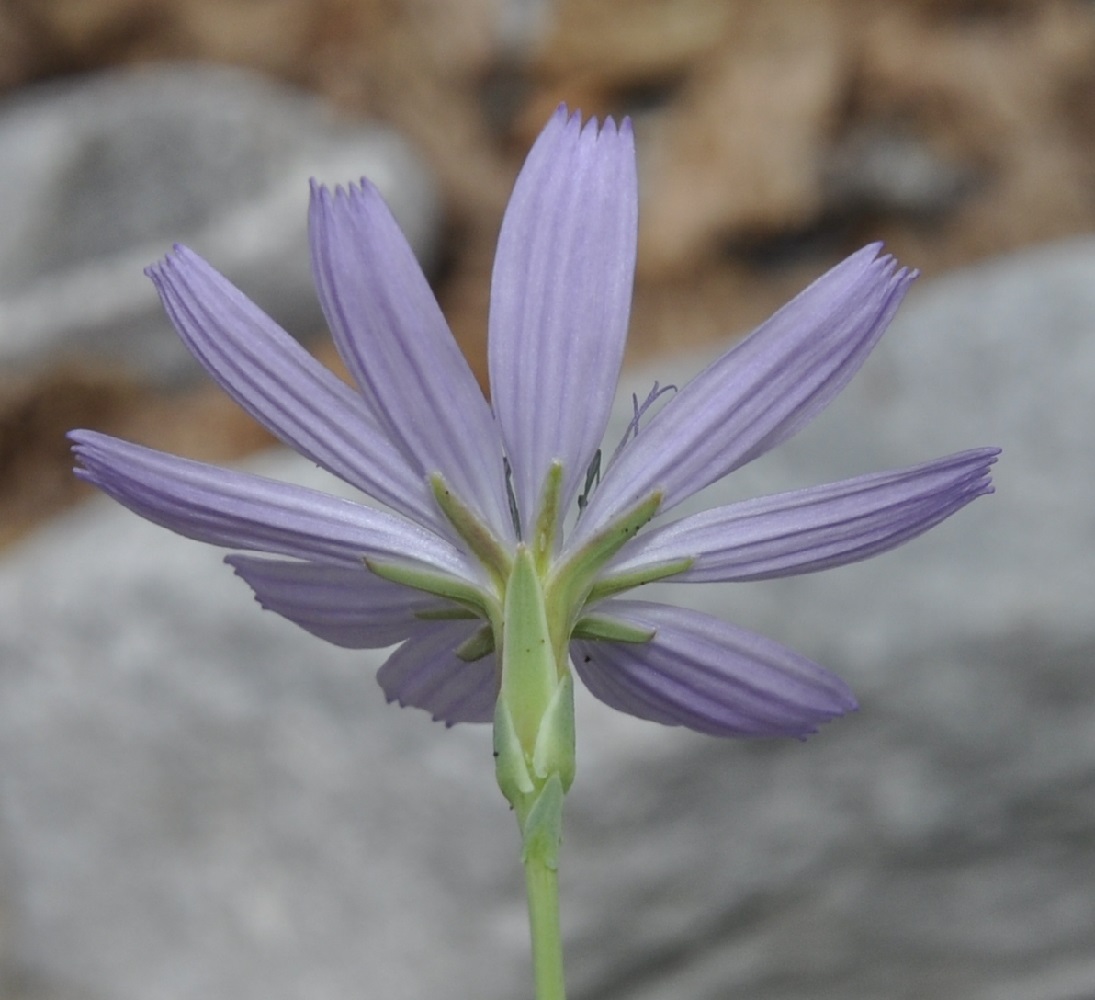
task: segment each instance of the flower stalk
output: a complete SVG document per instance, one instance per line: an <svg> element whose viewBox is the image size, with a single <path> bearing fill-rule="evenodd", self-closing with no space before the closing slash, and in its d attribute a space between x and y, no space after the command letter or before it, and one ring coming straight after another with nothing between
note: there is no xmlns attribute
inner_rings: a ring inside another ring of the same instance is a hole
<svg viewBox="0 0 1095 1000"><path fill-rule="evenodd" d="M573 686L565 644L560 650L554 641L542 584L536 569L536 556L525 545L519 545L507 585L503 607L501 654L502 672L501 689L495 715L494 748L498 785L514 810L522 838L522 859L525 869L537 1000L560 1000L565 996L557 878L563 799L573 781L575 770L575 736Z"/></svg>
<svg viewBox="0 0 1095 1000"><path fill-rule="evenodd" d="M533 973L536 1000L565 1000L565 988L558 892L558 853L560 838L563 794L557 776L552 776L537 802L536 809L541 814L524 831L523 861L525 870L532 947Z"/></svg>

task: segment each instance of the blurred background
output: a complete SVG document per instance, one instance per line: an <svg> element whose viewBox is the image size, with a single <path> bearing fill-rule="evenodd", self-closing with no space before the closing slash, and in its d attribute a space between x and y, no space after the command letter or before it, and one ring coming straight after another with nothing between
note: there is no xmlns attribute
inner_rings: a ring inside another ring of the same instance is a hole
<svg viewBox="0 0 1095 1000"><path fill-rule="evenodd" d="M212 554L88 497L73 478L64 431L85 425L211 462L257 459L271 476L311 481L307 463L265 451L272 439L217 390L177 343L143 269L179 240L200 252L327 363L338 369L310 283L305 222L309 176L337 185L368 175L390 199L481 382L493 247L512 181L533 138L561 100L589 115L632 116L640 161L640 249L627 369L613 441L654 379L679 382L824 270L875 239L924 275L873 360L818 426L734 478L737 493L763 493L929 458L968 446L1003 444L999 492L900 553L811 580L688 592L693 605L775 635L847 677L864 710L806 745L728 744L638 724L582 699L582 754L564 863L564 921L575 1000L651 998L1086 1000L1095 996L1095 483L1090 443L1095 401L1095 2L1066 0L0 0L0 1000L153 1000L527 995L527 946L514 832L492 782L486 731L441 728L385 705L372 679L378 656L337 651L264 614Z"/></svg>
<svg viewBox="0 0 1095 1000"><path fill-rule="evenodd" d="M266 441L233 407L204 390L182 392L167 405L187 411L187 420L169 419L161 390L198 374L183 363L166 370L135 363L132 344L170 336L140 269L178 239L193 243L316 350L324 351L321 318L307 307L307 262L291 220L303 216L309 145L325 147L329 183L345 182L371 170L405 214L453 329L482 376L492 246L512 179L531 140L560 100L591 115L631 115L638 130L642 177L641 251L630 349L636 358L743 332L832 263L873 239L927 275L1092 228L1095 211L1095 11L1084 0L735 0L462 0L5 0L0 6L0 115L3 187L0 312L0 537L12 538L74 496L59 429L89 423L210 458L242 453ZM248 262L265 256L288 277L248 283ZM390 128L407 148L371 153L370 132ZM266 219L266 231L242 219L212 229L242 203ZM254 93L260 81L297 88L317 101L303 109L292 92ZM329 149L339 131L350 139L336 168ZM255 78L214 77L215 66L242 69Z"/></svg>

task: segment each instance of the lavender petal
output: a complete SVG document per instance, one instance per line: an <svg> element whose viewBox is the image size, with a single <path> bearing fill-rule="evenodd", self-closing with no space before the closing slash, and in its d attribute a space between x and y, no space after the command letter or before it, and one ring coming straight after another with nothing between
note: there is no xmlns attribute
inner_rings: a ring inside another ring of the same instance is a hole
<svg viewBox="0 0 1095 1000"><path fill-rule="evenodd" d="M533 523L547 471L555 459L564 464L561 504L565 509L577 492L604 433L614 396L626 338L635 263L638 199L633 135L627 120L618 129L610 118L600 130L595 119L582 126L580 117L560 108L536 141L519 176L503 220L493 271L489 328L489 354L492 400L512 466L515 492L524 523Z"/></svg>
<svg viewBox="0 0 1095 1000"><path fill-rule="evenodd" d="M439 599L377 577L362 565L355 567L327 563L287 561L234 554L226 557L226 561L251 588L260 606L286 618L316 636L344 648L381 648L405 640L422 625L415 612L439 606Z"/></svg>
<svg viewBox="0 0 1095 1000"><path fill-rule="evenodd" d="M439 471L455 494L474 507L500 538L514 536L505 489L501 438L489 407L447 325L434 296L406 240L376 188L364 179L361 184L333 192L313 183L310 218L313 272L318 293L337 347L384 432L423 479Z"/></svg>
<svg viewBox="0 0 1095 1000"><path fill-rule="evenodd" d="M451 622L424 622L408 640L393 653L379 671L377 678L389 701L397 701L401 706L421 708L429 712L435 720L451 725L460 722L491 722L500 684L496 655L492 654L470 663L460 659L454 651L482 626L482 622L455 621Z"/></svg>
<svg viewBox="0 0 1095 1000"><path fill-rule="evenodd" d="M925 532L978 497L992 491L989 469L999 453L997 449L976 449L908 468L858 477L831 484L749 500L702 512L653 530L632 542L605 571L604 576L640 571L643 566L693 557L695 561L689 569L668 579L672 582L704 582L758 580L822 570L865 559L893 548Z"/></svg>
<svg viewBox="0 0 1095 1000"><path fill-rule="evenodd" d="M160 263L148 270L168 314L184 342L215 380L252 416L293 449L374 498L442 531L446 530L427 483L388 440L373 415L359 395L309 355L307 351L204 260L185 247L179 246Z"/></svg>
<svg viewBox="0 0 1095 1000"><path fill-rule="evenodd" d="M650 420L607 471L571 541L577 545L618 513L658 489L663 490L663 511L782 442L811 420L836 396L861 365L885 329L915 274L897 267L891 256L879 256L877 244L864 248L821 277L746 338L687 384Z"/></svg>
<svg viewBox="0 0 1095 1000"><path fill-rule="evenodd" d="M364 557L385 561L411 561L469 581L479 580L466 555L432 532L404 518L311 489L177 457L84 429L70 434L80 466L75 473L144 518L187 537L228 548L263 551L304 559L358 566Z"/></svg>
<svg viewBox="0 0 1095 1000"><path fill-rule="evenodd" d="M575 668L592 693L610 706L638 717L714 735L756 737L788 736L803 737L817 730L819 725L858 707L849 689L839 678L797 653L771 640L695 611L638 601L608 601L599 606L597 612L636 627L656 630L654 638L644 644L573 640L570 648Z"/></svg>

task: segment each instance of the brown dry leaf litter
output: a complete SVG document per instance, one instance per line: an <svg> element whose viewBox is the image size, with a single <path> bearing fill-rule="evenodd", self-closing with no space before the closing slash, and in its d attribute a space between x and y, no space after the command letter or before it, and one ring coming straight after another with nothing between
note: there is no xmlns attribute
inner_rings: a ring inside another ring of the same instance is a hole
<svg viewBox="0 0 1095 1000"><path fill-rule="evenodd" d="M458 338L482 378L492 245L510 185L528 143L560 99L593 114L633 114L639 136L642 191L641 251L630 355L677 351L750 327L813 277L866 240L884 239L892 251L929 274L1029 244L1095 228L1095 5L1083 0L692 0L558 0L538 45L525 53L503 43L492 0L447 5L423 0L269 0L8 0L0 9L0 88L105 66L164 59L207 59L247 66L325 94L346 116L375 116L393 123L414 141L438 177L450 220L437 291ZM232 458L267 440L213 389L161 400L92 374L68 372L0 395L0 522L19 528L72 495L60 433L74 422L100 426L203 458Z"/></svg>

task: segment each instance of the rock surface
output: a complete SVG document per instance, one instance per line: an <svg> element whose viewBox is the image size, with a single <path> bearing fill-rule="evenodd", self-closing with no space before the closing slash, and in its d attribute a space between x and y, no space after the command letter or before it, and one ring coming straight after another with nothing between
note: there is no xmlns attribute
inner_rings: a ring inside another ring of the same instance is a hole
<svg viewBox="0 0 1095 1000"><path fill-rule="evenodd" d="M984 444L1003 445L997 490L921 540L870 562L817 576L754 585L669 588L677 598L773 635L837 670L855 686L863 709L806 743L725 743L624 718L580 695L579 778L570 797L562 882L571 993L576 1000L662 997L812 1000L941 996L985 1000L1074 1000L1095 983L1095 740L1095 619L1092 614L1095 472L1088 457L1095 371L1095 241L1032 250L918 287L867 367L823 418L776 452L736 474L715 492L725 498L804 485ZM527 945L515 830L492 783L487 731L459 727L446 733L419 713L387 707L372 678L378 657L330 649L258 609L212 550L174 537L103 501L80 509L5 556L0 572L0 913L4 929L0 976L33 997L144 1000L472 996L488 999L528 994ZM610 443L654 378L680 382L704 360L695 358L628 373ZM306 463L277 452L262 459L263 472L316 482Z"/></svg>
<svg viewBox="0 0 1095 1000"><path fill-rule="evenodd" d="M17 196L0 200L0 363L10 369L47 367L72 357L117 363L152 381L177 380L195 370L166 322L144 268L177 242L185 242L212 261L293 333L304 336L325 328L311 284L306 227L309 176L334 185L368 176L381 188L421 258L429 259L438 244L439 208L434 185L424 165L397 134L380 126L339 123L318 99L239 70L202 66L179 66L102 74L29 89L0 107L0 174Z"/></svg>

